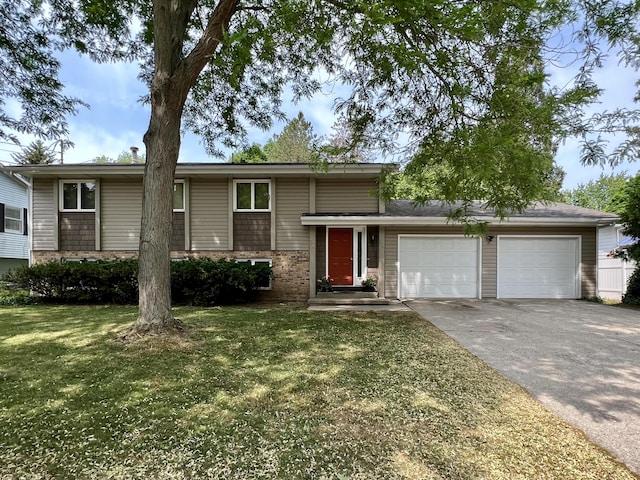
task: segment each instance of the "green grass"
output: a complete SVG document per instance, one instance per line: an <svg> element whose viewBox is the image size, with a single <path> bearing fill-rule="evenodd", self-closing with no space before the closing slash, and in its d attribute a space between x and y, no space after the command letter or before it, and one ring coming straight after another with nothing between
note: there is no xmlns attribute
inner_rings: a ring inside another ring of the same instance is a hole
<svg viewBox="0 0 640 480"><path fill-rule="evenodd" d="M176 315L188 325L188 339L150 339L131 344L121 343L116 335L135 320L135 309L126 307L28 307L0 307L0 478L219 479L299 478L320 479L616 479L635 478L627 469L531 399L525 391L506 380L413 313L316 312L284 308L176 309Z"/></svg>

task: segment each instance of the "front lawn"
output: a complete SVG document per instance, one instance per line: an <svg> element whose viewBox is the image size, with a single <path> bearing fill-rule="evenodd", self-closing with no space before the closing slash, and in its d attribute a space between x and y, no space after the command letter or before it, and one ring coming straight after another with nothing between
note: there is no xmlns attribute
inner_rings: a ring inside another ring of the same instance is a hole
<svg viewBox="0 0 640 480"><path fill-rule="evenodd" d="M176 309L176 315L189 326L188 339L147 340L132 344L120 343L116 334L135 320L135 309L127 307L29 307L0 307L0 478L120 479L394 479L623 479L637 478L579 433L549 413L518 387L503 378L416 315L396 313L314 312L285 308Z"/></svg>

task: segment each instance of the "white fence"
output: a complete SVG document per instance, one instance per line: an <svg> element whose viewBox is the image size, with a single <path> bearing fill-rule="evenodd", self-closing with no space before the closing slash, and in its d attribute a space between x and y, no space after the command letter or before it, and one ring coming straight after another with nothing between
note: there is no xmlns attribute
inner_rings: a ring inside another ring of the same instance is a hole
<svg viewBox="0 0 640 480"><path fill-rule="evenodd" d="M598 284L599 296L605 299L620 300L622 296L625 292L628 281L635 268L635 262L631 261L627 262L618 258L599 257L598 262Z"/></svg>

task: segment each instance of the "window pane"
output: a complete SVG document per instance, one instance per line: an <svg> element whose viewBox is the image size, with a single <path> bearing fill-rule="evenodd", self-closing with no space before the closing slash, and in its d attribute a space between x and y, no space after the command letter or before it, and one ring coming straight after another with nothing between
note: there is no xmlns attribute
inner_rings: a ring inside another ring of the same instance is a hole
<svg viewBox="0 0 640 480"><path fill-rule="evenodd" d="M251 209L251 183L236 183L236 194L237 196L236 200L236 204L238 209L244 209L248 210Z"/></svg>
<svg viewBox="0 0 640 480"><path fill-rule="evenodd" d="M174 183L173 196L173 210L184 210L184 183Z"/></svg>
<svg viewBox="0 0 640 480"><path fill-rule="evenodd" d="M95 183L86 183L82 182L81 185L81 209L95 209Z"/></svg>
<svg viewBox="0 0 640 480"><path fill-rule="evenodd" d="M74 210L78 208L77 203L78 194L77 193L78 183L63 183L63 209L70 209Z"/></svg>
<svg viewBox="0 0 640 480"><path fill-rule="evenodd" d="M357 256L356 260L357 270L357 277L363 277L363 270L362 266L363 262L363 232L357 232Z"/></svg>
<svg viewBox="0 0 640 480"><path fill-rule="evenodd" d="M18 208L5 206L5 213L4 226L5 230L11 230L13 231L22 232L22 210Z"/></svg>
<svg viewBox="0 0 640 480"><path fill-rule="evenodd" d="M269 183L255 183L255 209L264 210L269 210Z"/></svg>

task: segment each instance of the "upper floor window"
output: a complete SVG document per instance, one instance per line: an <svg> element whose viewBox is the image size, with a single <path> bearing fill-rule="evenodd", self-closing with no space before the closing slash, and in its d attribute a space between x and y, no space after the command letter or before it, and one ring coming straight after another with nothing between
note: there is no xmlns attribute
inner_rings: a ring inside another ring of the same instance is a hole
<svg viewBox="0 0 640 480"><path fill-rule="evenodd" d="M63 181L61 184L61 211L95 211L96 189L96 183L91 181Z"/></svg>
<svg viewBox="0 0 640 480"><path fill-rule="evenodd" d="M234 211L271 211L270 180L234 180Z"/></svg>
<svg viewBox="0 0 640 480"><path fill-rule="evenodd" d="M173 211L177 211L182 212L185 210L185 185L184 180L175 180L173 187Z"/></svg>
<svg viewBox="0 0 640 480"><path fill-rule="evenodd" d="M22 234L23 232L23 210L20 208L13 207L5 205L4 210L4 231Z"/></svg>

